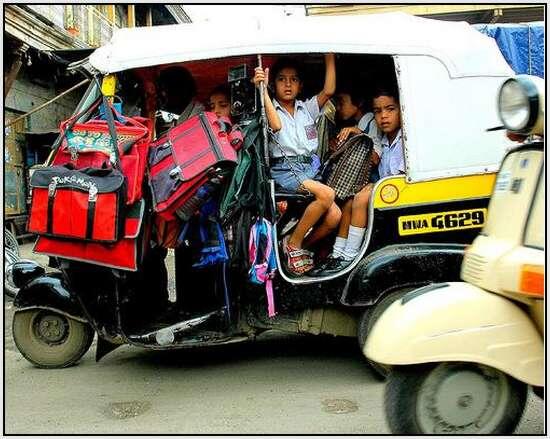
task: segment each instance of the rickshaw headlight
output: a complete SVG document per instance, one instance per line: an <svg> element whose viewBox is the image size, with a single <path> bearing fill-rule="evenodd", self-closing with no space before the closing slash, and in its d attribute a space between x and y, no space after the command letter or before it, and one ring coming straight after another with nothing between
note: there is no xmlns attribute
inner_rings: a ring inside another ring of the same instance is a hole
<svg viewBox="0 0 550 439"><path fill-rule="evenodd" d="M527 134L543 134L538 132L542 125L540 122L543 117L543 106L544 92L540 90L538 82L540 78L524 75L518 75L516 77L506 80L499 91L498 102L499 115L503 124L507 130L518 133Z"/></svg>

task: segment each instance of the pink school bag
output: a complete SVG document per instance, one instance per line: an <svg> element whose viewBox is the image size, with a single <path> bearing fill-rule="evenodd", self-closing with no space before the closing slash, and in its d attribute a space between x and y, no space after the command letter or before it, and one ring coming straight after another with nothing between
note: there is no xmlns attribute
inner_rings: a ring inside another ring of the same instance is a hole
<svg viewBox="0 0 550 439"><path fill-rule="evenodd" d="M250 281L256 284L265 284L268 306L268 314L271 318L276 315L272 283L277 267L275 254L273 246L273 227L267 219L263 218L259 218L251 228L249 242L249 262L251 267L248 273Z"/></svg>

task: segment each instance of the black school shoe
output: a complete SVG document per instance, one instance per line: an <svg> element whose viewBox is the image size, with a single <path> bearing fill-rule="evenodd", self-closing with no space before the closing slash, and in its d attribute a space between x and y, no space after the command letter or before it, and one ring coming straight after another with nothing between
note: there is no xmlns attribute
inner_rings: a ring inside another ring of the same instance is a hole
<svg viewBox="0 0 550 439"><path fill-rule="evenodd" d="M354 260L347 260L342 257L337 257L329 256L325 261L315 268L306 273L306 275L315 277L320 276L325 276L333 274L338 272L344 269L350 265Z"/></svg>

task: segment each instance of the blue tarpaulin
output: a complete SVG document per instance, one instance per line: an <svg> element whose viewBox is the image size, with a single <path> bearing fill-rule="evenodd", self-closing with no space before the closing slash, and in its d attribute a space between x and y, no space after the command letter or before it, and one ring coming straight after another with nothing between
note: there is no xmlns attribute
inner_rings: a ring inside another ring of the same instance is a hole
<svg viewBox="0 0 550 439"><path fill-rule="evenodd" d="M511 24L478 24L473 26L479 31L484 34L494 38L503 56L514 71L518 74L530 74L544 78L544 22L531 22L533 23Z"/></svg>

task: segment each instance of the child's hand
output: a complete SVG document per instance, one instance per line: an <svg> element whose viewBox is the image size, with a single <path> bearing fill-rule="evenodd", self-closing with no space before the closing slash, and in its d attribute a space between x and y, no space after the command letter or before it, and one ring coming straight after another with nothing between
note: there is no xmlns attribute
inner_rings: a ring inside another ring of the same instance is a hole
<svg viewBox="0 0 550 439"><path fill-rule="evenodd" d="M361 130L357 127L346 127L341 130L338 134L336 138L337 138L337 147L339 147L342 143L346 141L351 134L360 134Z"/></svg>
<svg viewBox="0 0 550 439"><path fill-rule="evenodd" d="M264 70L260 67L256 67L255 70L255 74L252 80L253 83L258 87L261 81L262 82L263 81L266 86L267 86L269 79L269 67Z"/></svg>

